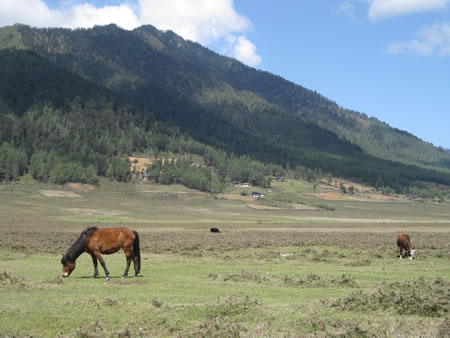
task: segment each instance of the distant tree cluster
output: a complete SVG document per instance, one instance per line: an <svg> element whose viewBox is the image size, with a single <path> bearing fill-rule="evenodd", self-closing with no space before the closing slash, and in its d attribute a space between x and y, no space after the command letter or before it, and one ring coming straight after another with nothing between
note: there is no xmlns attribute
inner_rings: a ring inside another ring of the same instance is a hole
<svg viewBox="0 0 450 338"><path fill-rule="evenodd" d="M331 174L323 172L321 168L315 169L306 168L305 166L299 165L295 167L294 173L294 177L298 179L302 179L306 180L310 182L319 181L326 177L331 179Z"/></svg>
<svg viewBox="0 0 450 338"><path fill-rule="evenodd" d="M205 166L198 166L188 159L169 160L169 159L155 161L149 168L149 172L156 182L164 184L168 184L179 183L191 188L212 193L218 193L222 191L226 184L233 182L248 182L254 185L268 187L271 185L272 175L284 172L284 170L281 166L273 165L265 165L260 162L252 160L246 156L237 157L233 155L229 155L223 152L214 150L210 147L206 147L204 157Z"/></svg>
<svg viewBox="0 0 450 338"><path fill-rule="evenodd" d="M24 174L27 168L27 157L24 151L21 149L16 148L7 143L3 143L0 147L0 182L3 180L7 180L11 181L17 179Z"/></svg>

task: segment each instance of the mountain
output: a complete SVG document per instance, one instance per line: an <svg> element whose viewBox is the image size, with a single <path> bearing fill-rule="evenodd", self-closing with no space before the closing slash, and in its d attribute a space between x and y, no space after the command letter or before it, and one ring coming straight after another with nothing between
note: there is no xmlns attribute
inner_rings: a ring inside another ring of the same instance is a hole
<svg viewBox="0 0 450 338"><path fill-rule="evenodd" d="M248 67L233 59L221 56L195 43L183 39L171 31L163 32L151 26L143 26L132 31L125 31L113 25L78 30L56 29L35 29L17 24L16 26L4 28L5 32L0 33L0 46L6 47L14 45L20 48L29 48L87 79L113 90L145 103L156 111L164 111L165 119L174 119L179 123L190 121L193 116L189 113L183 118L177 106L190 106L197 111L199 106L205 109L222 109L222 117L264 134L263 127L255 123L254 114L247 114L255 111L278 114L282 112L294 115L334 133L340 138L356 145L367 154L384 159L417 165L450 168L450 156L439 149L407 132L392 128L374 118L369 118L364 114L344 109L319 94L269 73ZM180 98L170 108L165 98L174 96ZM264 136L271 139L273 132ZM241 111L237 115L236 105ZM175 110L177 116L170 116Z"/></svg>
<svg viewBox="0 0 450 338"><path fill-rule="evenodd" d="M373 118L344 109L321 95L269 73L250 68L233 59L221 56L196 43L187 41L170 31L162 32L151 26L143 26L132 31L127 31L111 25L89 29L37 29L22 25L0 28L0 48L14 48L13 54L22 49L31 51L47 63L47 67L56 67L63 78L68 77L77 78L72 82L74 91L57 89L61 98L79 96L78 90L87 95L83 88L93 88L104 97L111 96L118 102L133 106L133 117L136 121L157 120L178 128L198 141L236 154L249 155L258 160L292 166L301 165L313 168L320 168L336 175L356 178L372 184L391 185L395 182L417 180L434 181L447 184L450 180L445 169L441 172L431 169L450 168L450 156L442 151L408 133L393 128ZM36 94L25 94L25 100L16 99L16 106L3 97L3 104L9 112L23 112L28 105L27 99L36 101ZM27 83L26 75L22 74L19 79ZM7 90L16 91L7 84ZM151 127L147 122L144 130ZM49 69L50 74L58 72ZM42 76L48 82L49 76ZM39 91L42 99L46 96Z"/></svg>

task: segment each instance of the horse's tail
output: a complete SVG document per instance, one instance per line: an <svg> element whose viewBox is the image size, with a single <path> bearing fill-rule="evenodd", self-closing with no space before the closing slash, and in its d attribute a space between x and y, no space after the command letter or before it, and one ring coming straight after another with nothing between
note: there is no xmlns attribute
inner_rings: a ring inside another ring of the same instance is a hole
<svg viewBox="0 0 450 338"><path fill-rule="evenodd" d="M141 267L140 246L139 236L138 233L135 231L133 231L134 235L135 235L135 239L133 243L133 252L135 256L137 259L138 266L137 267L136 273L137 275L140 271Z"/></svg>

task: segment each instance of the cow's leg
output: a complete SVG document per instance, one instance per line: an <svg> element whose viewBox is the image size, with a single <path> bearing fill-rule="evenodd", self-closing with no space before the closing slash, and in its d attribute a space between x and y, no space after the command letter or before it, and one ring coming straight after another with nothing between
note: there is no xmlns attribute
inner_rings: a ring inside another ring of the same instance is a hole
<svg viewBox="0 0 450 338"><path fill-rule="evenodd" d="M126 262L126 268L124 274L123 273L122 278L124 278L128 276L128 273L132 258L133 254L131 249L127 250L125 250Z"/></svg>
<svg viewBox="0 0 450 338"><path fill-rule="evenodd" d="M106 281L107 280L111 279L109 277L109 272L101 255L100 252L95 252L94 254L96 258L100 261L100 263L102 266L105 272L106 277Z"/></svg>
<svg viewBox="0 0 450 338"><path fill-rule="evenodd" d="M93 278L96 278L97 277L99 273L98 272L98 261L95 255L93 254L91 254L92 259L94 267L94 273Z"/></svg>

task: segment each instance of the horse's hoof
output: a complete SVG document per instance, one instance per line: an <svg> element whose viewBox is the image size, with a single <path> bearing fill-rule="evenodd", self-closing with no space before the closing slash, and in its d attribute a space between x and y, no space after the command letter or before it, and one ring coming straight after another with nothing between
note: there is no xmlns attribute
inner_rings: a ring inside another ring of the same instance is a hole
<svg viewBox="0 0 450 338"><path fill-rule="evenodd" d="M105 281L107 281L111 280L110 279L109 275L108 277L107 275L105 279L107 280Z"/></svg>

